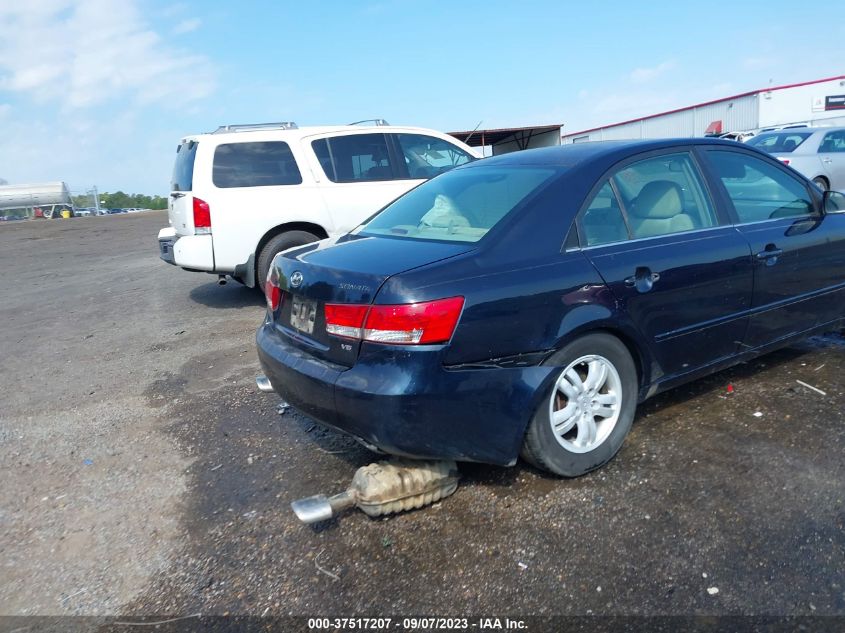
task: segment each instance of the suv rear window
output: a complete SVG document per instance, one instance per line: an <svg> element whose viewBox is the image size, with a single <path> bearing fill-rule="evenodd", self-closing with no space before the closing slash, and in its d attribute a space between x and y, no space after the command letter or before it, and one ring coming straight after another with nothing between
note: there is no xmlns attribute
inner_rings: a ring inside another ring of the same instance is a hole
<svg viewBox="0 0 845 633"><path fill-rule="evenodd" d="M754 146L769 153L788 153L793 151L807 139L811 134L811 132L798 132L791 131L787 132L774 132L761 134L752 138L745 143L748 145Z"/></svg>
<svg viewBox="0 0 845 633"><path fill-rule="evenodd" d="M192 180L195 156L198 145L195 141L188 141L177 146L177 153L171 180L171 192L192 191Z"/></svg>
<svg viewBox="0 0 845 633"><path fill-rule="evenodd" d="M213 184L220 188L251 187L301 184L302 180L301 174L288 144L284 142L276 141L272 142L256 142L221 144L215 150L212 175Z"/></svg>
<svg viewBox="0 0 845 633"><path fill-rule="evenodd" d="M385 235L418 239L476 242L528 197L559 173L559 168L507 167L480 167L453 170L426 182L396 200L368 222L352 232L364 235Z"/></svg>
<svg viewBox="0 0 845 633"><path fill-rule="evenodd" d="M391 180L395 177L388 150L385 134L356 134L316 140L312 142L312 146L324 172L331 181L336 183Z"/></svg>

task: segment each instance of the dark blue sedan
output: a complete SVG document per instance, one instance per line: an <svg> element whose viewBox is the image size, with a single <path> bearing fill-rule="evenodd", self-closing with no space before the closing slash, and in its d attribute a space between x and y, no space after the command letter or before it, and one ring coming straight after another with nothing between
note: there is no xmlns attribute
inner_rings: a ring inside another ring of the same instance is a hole
<svg viewBox="0 0 845 633"><path fill-rule="evenodd" d="M413 189L347 235L283 252L274 259L266 286L268 313L257 335L259 358L274 389L294 406L320 422L353 435L374 449L405 456L514 464L520 454L534 465L564 476L579 476L609 461L619 449L631 426L637 404L657 393L840 324L845 312L845 197L822 190L766 153L731 142L706 139L669 140L591 143L513 153L459 167Z"/></svg>

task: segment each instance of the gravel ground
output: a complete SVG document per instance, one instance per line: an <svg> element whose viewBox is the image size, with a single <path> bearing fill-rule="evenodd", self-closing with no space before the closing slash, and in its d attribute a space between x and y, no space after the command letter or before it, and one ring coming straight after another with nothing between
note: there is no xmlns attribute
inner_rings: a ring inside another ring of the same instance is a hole
<svg viewBox="0 0 845 633"><path fill-rule="evenodd" d="M576 480L556 480L522 464L512 469L464 464L462 483L455 495L427 509L375 521L355 510L318 527L302 526L288 509L291 499L343 490L356 467L372 461L372 455L349 439L322 429L297 412L277 413L278 397L257 393L252 381L258 369L252 337L264 311L259 294L236 285L217 287L212 278L168 267L156 258L155 232L167 222L162 213L0 225L0 256L4 265L0 368L4 383L0 408L0 614L249 614L253 615L500 614L692 614L845 615L845 429L843 425L845 342L838 334L818 338L670 392L643 405L623 450L606 468ZM797 383L799 379L826 392L825 397Z"/></svg>

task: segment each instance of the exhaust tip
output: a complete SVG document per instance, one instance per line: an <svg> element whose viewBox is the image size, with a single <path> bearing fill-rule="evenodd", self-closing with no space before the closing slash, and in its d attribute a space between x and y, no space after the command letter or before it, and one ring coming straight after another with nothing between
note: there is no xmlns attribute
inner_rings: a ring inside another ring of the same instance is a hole
<svg viewBox="0 0 845 633"><path fill-rule="evenodd" d="M333 508L328 498L324 495L317 495L297 500L291 503L291 507L298 519L304 523L311 524L330 519L333 515Z"/></svg>
<svg viewBox="0 0 845 633"><path fill-rule="evenodd" d="M268 393L273 392L274 388L269 380L264 374L256 376L256 384L258 388L261 392Z"/></svg>
<svg viewBox="0 0 845 633"><path fill-rule="evenodd" d="M223 275L219 275L218 277L217 284L221 286L225 285L227 284L227 280L225 276Z"/></svg>

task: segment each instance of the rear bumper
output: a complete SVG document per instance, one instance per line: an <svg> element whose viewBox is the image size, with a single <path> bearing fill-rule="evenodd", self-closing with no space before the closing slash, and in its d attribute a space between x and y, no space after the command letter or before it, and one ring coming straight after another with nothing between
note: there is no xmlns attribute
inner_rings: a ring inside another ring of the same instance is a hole
<svg viewBox="0 0 845 633"><path fill-rule="evenodd" d="M554 377L551 367L488 368L451 370L442 367L442 345L414 348L364 343L355 366L347 368L317 359L288 343L272 324L265 323L258 330L257 341L259 360L274 389L293 406L322 423L352 435L388 453L423 459L452 459L510 466L516 462L528 422Z"/></svg>
<svg viewBox="0 0 845 633"><path fill-rule="evenodd" d="M178 236L172 226L161 230L158 235L159 253L161 259L170 264L194 270L211 272L215 270L214 261L212 235Z"/></svg>

